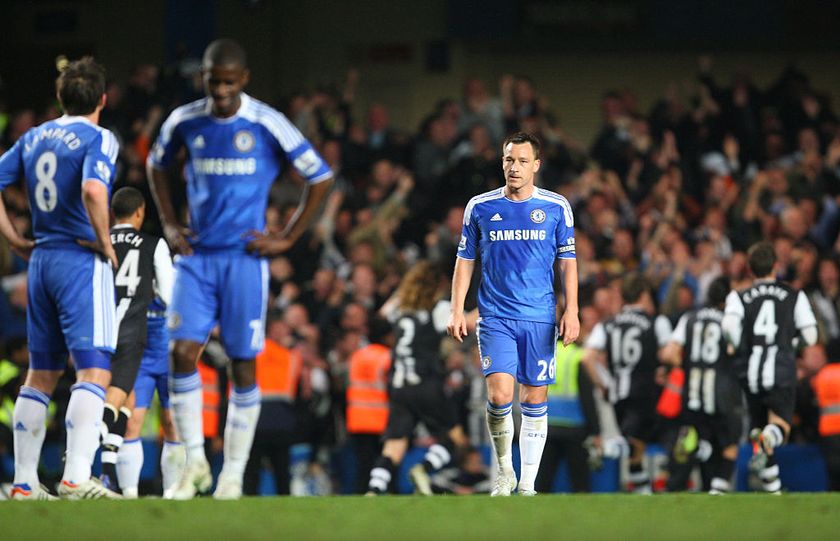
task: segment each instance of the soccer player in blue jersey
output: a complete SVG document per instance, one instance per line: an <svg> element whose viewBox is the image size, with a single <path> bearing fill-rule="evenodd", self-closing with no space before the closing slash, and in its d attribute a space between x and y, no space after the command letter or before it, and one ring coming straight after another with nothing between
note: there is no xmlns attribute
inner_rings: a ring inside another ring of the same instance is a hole
<svg viewBox="0 0 840 541"><path fill-rule="evenodd" d="M499 468L491 496L508 496L518 486L512 462L513 419L511 414L515 383L519 381L522 418L520 438L521 474L518 488L521 495L535 495L534 485L547 435L547 386L555 381L555 344L559 333L566 346L577 339L580 328L577 297L578 288L572 209L562 195L535 186L534 179L540 167L540 143L536 137L525 133L517 133L504 140L502 162L506 183L504 187L473 197L466 206L462 236L457 255L453 280L449 334L461 342L467 331L464 304L477 257L481 259L481 282L478 294L479 321L477 325L477 339L488 390L487 421ZM554 288L555 265L563 275L565 306L558 323L559 308Z"/></svg>
<svg viewBox="0 0 840 541"><path fill-rule="evenodd" d="M218 323L225 351L233 361L232 373L234 386L229 404L224 441L224 465L213 497L232 500L241 496L242 480L260 410L260 393L255 382L255 356L263 349L269 268L264 257L287 251L303 233L332 184L332 174L326 163L284 115L242 92L250 77L243 48L234 41L223 39L212 42L204 53L202 69L206 98L175 109L164 123L148 162L150 181L170 247L182 256L176 264L177 278L168 317L173 346L172 404L177 429L187 449L187 468L173 495L184 500L210 488L211 477L203 446L201 381L195 365L210 332ZM265 234L265 215L270 187L278 175L285 159L309 182L301 206L281 234ZM189 229L180 227L171 202L167 170L180 149L186 148L188 159L185 169L189 210Z"/></svg>
<svg viewBox="0 0 840 541"><path fill-rule="evenodd" d="M27 131L0 160L0 191L23 176L27 187L35 239L34 246L15 231L0 201L0 230L17 252L31 255L28 271L27 331L30 351L30 369L14 408L15 481L12 497L22 499L51 499L49 494L39 483L37 468L45 432L45 422L50 396L66 366L69 351L75 365L78 382L73 387L66 415L67 440L65 469L57 492L69 499L120 497L91 478L91 467L99 442L105 392L111 378L110 361L116 345L115 291L112 267L116 269L117 259L109 237L109 194L119 146L112 132L97 125L105 100L105 72L90 56L67 65L55 83L64 116Z"/></svg>

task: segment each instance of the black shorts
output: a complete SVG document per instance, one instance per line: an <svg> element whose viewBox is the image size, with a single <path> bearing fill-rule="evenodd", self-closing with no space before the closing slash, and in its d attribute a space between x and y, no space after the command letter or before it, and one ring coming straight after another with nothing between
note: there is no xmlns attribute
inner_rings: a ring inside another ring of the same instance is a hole
<svg viewBox="0 0 840 541"><path fill-rule="evenodd" d="M145 348L145 343L136 341L119 343L112 358L111 365L111 370L112 376L110 385L118 388L126 392L127 394L131 392L134 386L142 360Z"/></svg>
<svg viewBox="0 0 840 541"><path fill-rule="evenodd" d="M768 411L772 411L784 420L790 425L792 424L796 398L796 394L795 387L791 386L777 387L768 391L764 391L754 394L747 392L746 397L750 420L750 428L763 428L768 422Z"/></svg>
<svg viewBox="0 0 840 541"><path fill-rule="evenodd" d="M421 422L426 426L431 434L439 439L445 436L457 423L457 415L453 404L445 394L443 390L443 383L439 381L424 381L419 384L391 390L389 397L389 419L385 434L385 439L398 439L412 436L417 424Z"/></svg>
<svg viewBox="0 0 840 541"><path fill-rule="evenodd" d="M739 443L743 429L741 416L731 410L725 413L709 414L687 410L683 410L680 420L681 425L689 425L695 427L700 438L710 442L715 449L722 449Z"/></svg>
<svg viewBox="0 0 840 541"><path fill-rule="evenodd" d="M656 402L640 400L622 400L614 405L614 409L617 423L622 436L627 439L636 439L648 443L656 442L660 429L660 419L656 412Z"/></svg>

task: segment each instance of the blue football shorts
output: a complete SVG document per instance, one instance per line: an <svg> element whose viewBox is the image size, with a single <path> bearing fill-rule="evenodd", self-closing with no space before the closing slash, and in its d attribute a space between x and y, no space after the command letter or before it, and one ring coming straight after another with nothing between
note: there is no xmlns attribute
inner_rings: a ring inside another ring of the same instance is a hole
<svg viewBox="0 0 840 541"><path fill-rule="evenodd" d="M543 386L555 383L555 350L557 338L557 328L555 324L494 317L479 318L476 329L482 368L485 376L494 373L506 373L512 375L519 383L534 386Z"/></svg>
<svg viewBox="0 0 840 541"><path fill-rule="evenodd" d="M30 354L30 366L37 370L64 370L69 350L77 369L97 368L110 369L110 359L116 347L117 329L115 310L115 292L113 272L108 261L84 248L40 246L33 251L28 270L28 293L27 326Z"/></svg>
<svg viewBox="0 0 840 541"><path fill-rule="evenodd" d="M219 324L221 340L227 354L232 359L252 359L263 349L269 273L267 260L245 254L223 252L211 254L204 253L181 257L175 262L176 274L172 303L168 310L168 326L172 340L187 340L204 344L215 325Z"/></svg>
<svg viewBox="0 0 840 541"><path fill-rule="evenodd" d="M169 390L168 386L169 372L169 354L168 347L169 335L163 318L148 318L147 343L135 383L134 387L136 407L147 408L151 405L153 394L157 391L161 406L165 409L169 409Z"/></svg>

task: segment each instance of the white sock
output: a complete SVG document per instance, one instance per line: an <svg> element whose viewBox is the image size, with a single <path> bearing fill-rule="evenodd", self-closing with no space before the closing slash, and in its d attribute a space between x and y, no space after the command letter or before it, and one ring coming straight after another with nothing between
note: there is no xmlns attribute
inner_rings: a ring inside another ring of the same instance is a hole
<svg viewBox="0 0 840 541"><path fill-rule="evenodd" d="M164 441L161 457L160 464L162 476L164 493L175 485L179 480L186 462L185 446L179 442Z"/></svg>
<svg viewBox="0 0 840 541"><path fill-rule="evenodd" d="M513 475L512 456L512 446L514 425L512 415L512 403L496 406L488 402L486 419L488 428L495 453L499 466L500 472L505 475Z"/></svg>
<svg viewBox="0 0 840 541"><path fill-rule="evenodd" d="M67 435L66 460L64 472L62 480L77 484L87 481L91 475L91 468L99 443L104 406L105 390L98 385L88 382L80 382L71 387L71 394L65 419Z"/></svg>
<svg viewBox="0 0 840 541"><path fill-rule="evenodd" d="M771 448L775 449L783 444L785 438L784 433L780 426L773 424L769 424L763 429L762 434L764 439Z"/></svg>
<svg viewBox="0 0 840 541"><path fill-rule="evenodd" d="M203 420L203 407L202 384L200 376L197 370L189 374L175 374L170 381L171 410L178 434L186 449L188 463L206 461L204 449Z"/></svg>
<svg viewBox="0 0 840 541"><path fill-rule="evenodd" d="M521 464L521 469L519 485L519 490L533 490L547 436L547 402L536 404L521 404L522 414L519 441Z"/></svg>
<svg viewBox="0 0 840 541"><path fill-rule="evenodd" d="M138 439L125 440L119 450L116 467L119 484L125 497L136 497L138 488L139 480L144 460L144 455L142 441Z"/></svg>
<svg viewBox="0 0 840 541"><path fill-rule="evenodd" d="M630 447L625 438L619 435L611 438L604 439L602 443L602 453L605 458L613 458L615 459L630 456Z"/></svg>
<svg viewBox="0 0 840 541"><path fill-rule="evenodd" d="M50 400L49 396L31 387L22 386L15 404L13 415L14 455L15 467L14 484L27 484L31 488L37 488L40 484L37 470L39 463L42 445L45 437L47 408Z"/></svg>
<svg viewBox="0 0 840 541"><path fill-rule="evenodd" d="M229 476L235 478L242 479L249 456L261 408L261 395L258 387L254 385L248 388L234 388L230 398L224 434L224 463L220 476Z"/></svg>

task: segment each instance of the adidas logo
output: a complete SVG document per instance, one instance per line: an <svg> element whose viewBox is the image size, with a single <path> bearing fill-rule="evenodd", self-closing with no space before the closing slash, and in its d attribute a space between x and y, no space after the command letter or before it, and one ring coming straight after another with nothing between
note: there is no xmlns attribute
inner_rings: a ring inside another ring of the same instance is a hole
<svg viewBox="0 0 840 541"><path fill-rule="evenodd" d="M192 146L196 149L200 149L205 147L205 141L202 135L198 135L193 141Z"/></svg>
<svg viewBox="0 0 840 541"><path fill-rule="evenodd" d="M27 430L25 426L22 422L18 421L15 425L14 430L17 431L25 431Z"/></svg>
<svg viewBox="0 0 840 541"><path fill-rule="evenodd" d="M502 218L500 214L498 212L491 217L490 221L502 221Z"/></svg>

